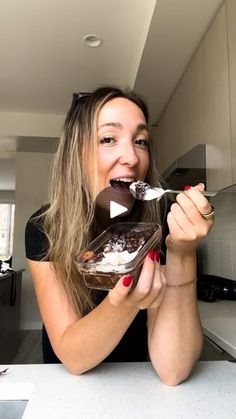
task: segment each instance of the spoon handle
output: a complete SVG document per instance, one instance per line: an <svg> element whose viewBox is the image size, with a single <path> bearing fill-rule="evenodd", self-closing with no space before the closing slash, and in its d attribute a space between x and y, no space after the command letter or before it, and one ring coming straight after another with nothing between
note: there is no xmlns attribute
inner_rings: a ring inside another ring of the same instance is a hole
<svg viewBox="0 0 236 419"><path fill-rule="evenodd" d="M203 195L206 196L214 196L219 192L217 191L203 191Z"/></svg>
<svg viewBox="0 0 236 419"><path fill-rule="evenodd" d="M204 191L201 193L205 196L214 196L216 195L218 191ZM185 191L181 190L175 190L167 189L166 191L165 189L165 193L172 193L177 194Z"/></svg>

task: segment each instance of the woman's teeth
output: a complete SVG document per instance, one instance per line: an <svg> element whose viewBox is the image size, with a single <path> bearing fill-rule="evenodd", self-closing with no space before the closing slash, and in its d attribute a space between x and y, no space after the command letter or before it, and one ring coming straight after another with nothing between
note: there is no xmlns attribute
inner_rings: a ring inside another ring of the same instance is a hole
<svg viewBox="0 0 236 419"><path fill-rule="evenodd" d="M134 180L129 178L116 178L118 179L113 179L112 182L116 181L120 181L130 183L134 182Z"/></svg>
<svg viewBox="0 0 236 419"><path fill-rule="evenodd" d="M124 188L128 190L129 190L129 187L132 182L132 180L128 178L117 178L119 179L114 179L110 181L111 186L113 186L115 188Z"/></svg>

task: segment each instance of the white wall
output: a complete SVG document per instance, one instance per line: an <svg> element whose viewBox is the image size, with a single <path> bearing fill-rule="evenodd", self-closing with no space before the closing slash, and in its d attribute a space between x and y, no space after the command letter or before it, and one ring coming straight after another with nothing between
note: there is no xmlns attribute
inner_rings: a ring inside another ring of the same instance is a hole
<svg viewBox="0 0 236 419"><path fill-rule="evenodd" d="M16 205L13 252L13 269L26 269L23 274L22 289L21 316L21 329L37 329L41 328L41 321L35 297L30 274L26 264L24 238L25 226L29 218L43 203L47 202L47 195L50 170L53 154L43 153L18 152L16 158L16 179L15 202Z"/></svg>

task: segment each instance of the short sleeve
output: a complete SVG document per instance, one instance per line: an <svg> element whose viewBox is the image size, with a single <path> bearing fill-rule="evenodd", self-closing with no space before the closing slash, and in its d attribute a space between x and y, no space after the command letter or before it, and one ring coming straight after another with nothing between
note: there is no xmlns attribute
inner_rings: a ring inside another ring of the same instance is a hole
<svg viewBox="0 0 236 419"><path fill-rule="evenodd" d="M25 248L26 258L37 261L43 260L45 261L49 260L45 256L47 255L48 249L48 241L46 236L43 230L43 224L41 215L45 207L43 207L33 214L28 221L26 225L25 232Z"/></svg>

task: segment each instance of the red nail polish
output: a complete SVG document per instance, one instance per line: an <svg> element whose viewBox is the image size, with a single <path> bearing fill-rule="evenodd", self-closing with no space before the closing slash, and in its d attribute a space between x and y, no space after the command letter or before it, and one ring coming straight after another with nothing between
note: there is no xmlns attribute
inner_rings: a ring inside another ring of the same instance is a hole
<svg viewBox="0 0 236 419"><path fill-rule="evenodd" d="M133 279L132 275L126 275L123 279L123 284L125 287L129 287L131 283L133 280Z"/></svg>
<svg viewBox="0 0 236 419"><path fill-rule="evenodd" d="M148 255L152 262L154 262L156 257L156 251L153 250L149 252Z"/></svg>
<svg viewBox="0 0 236 419"><path fill-rule="evenodd" d="M186 185L184 188L185 191L188 191L191 187L192 186Z"/></svg>
<svg viewBox="0 0 236 419"><path fill-rule="evenodd" d="M157 251L156 254L155 260L158 262L160 261L160 252Z"/></svg>

